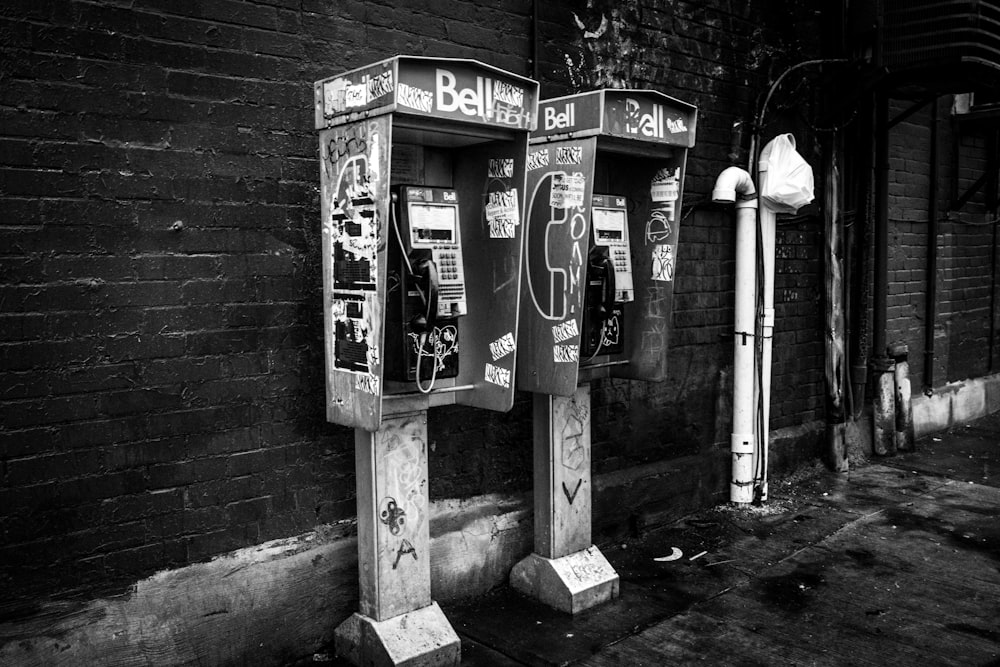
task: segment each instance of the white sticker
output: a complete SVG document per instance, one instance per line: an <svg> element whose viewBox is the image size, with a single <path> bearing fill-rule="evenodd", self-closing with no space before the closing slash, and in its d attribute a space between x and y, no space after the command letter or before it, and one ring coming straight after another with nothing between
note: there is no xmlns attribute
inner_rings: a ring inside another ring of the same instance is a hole
<svg viewBox="0 0 1000 667"><path fill-rule="evenodd" d="M494 99L509 105L520 107L524 105L524 89L521 88L507 82L497 80L493 82L493 95Z"/></svg>
<svg viewBox="0 0 1000 667"><path fill-rule="evenodd" d="M550 198L550 206L557 209L576 208L582 208L584 204L585 178L582 173L567 174L558 172L554 174Z"/></svg>
<svg viewBox="0 0 1000 667"><path fill-rule="evenodd" d="M549 166L549 151L546 147L529 153L527 161L527 170L530 171Z"/></svg>
<svg viewBox="0 0 1000 667"><path fill-rule="evenodd" d="M355 389L362 392L374 395L379 395L379 378L373 374L367 373L355 374Z"/></svg>
<svg viewBox="0 0 1000 667"><path fill-rule="evenodd" d="M372 132L369 138L369 180L375 182L379 181L379 176L381 169L380 137L378 132ZM371 188L370 183L368 188Z"/></svg>
<svg viewBox="0 0 1000 667"><path fill-rule="evenodd" d="M433 109L433 100L434 96L432 92L428 91L401 82L398 84L397 97L397 102L403 106L427 113L431 113Z"/></svg>
<svg viewBox="0 0 1000 667"><path fill-rule="evenodd" d="M331 302L331 311L332 319L336 322L347 322L347 305L345 300L333 298Z"/></svg>
<svg viewBox="0 0 1000 667"><path fill-rule="evenodd" d="M576 345L555 345L553 348L554 362L558 363L573 362L579 362L579 347Z"/></svg>
<svg viewBox="0 0 1000 667"><path fill-rule="evenodd" d="M553 326L552 329L553 336L556 343L561 343L579 335L577 323L575 319L570 319L558 325Z"/></svg>
<svg viewBox="0 0 1000 667"><path fill-rule="evenodd" d="M354 85L348 85L345 90L345 104L346 108L350 108L364 106L368 101L368 88L366 83Z"/></svg>
<svg viewBox="0 0 1000 667"><path fill-rule="evenodd" d="M496 361L505 356L515 351L515 341L511 332L508 332L490 344L490 350L493 360Z"/></svg>
<svg viewBox="0 0 1000 667"><path fill-rule="evenodd" d="M392 70L387 70L379 74L375 75L368 79L367 88L368 100L371 101L388 94L393 91L393 74Z"/></svg>
<svg viewBox="0 0 1000 667"><path fill-rule="evenodd" d="M489 238L496 239L512 239L516 238L516 225L511 221L507 219L489 220Z"/></svg>
<svg viewBox="0 0 1000 667"><path fill-rule="evenodd" d="M577 165L581 163L583 159L583 152L581 146L571 146L556 148L556 165Z"/></svg>
<svg viewBox="0 0 1000 667"><path fill-rule="evenodd" d="M651 185L651 200L654 202L671 202L676 201L679 197L680 177L679 166L672 171L668 169L662 169L658 171L652 180Z"/></svg>
<svg viewBox="0 0 1000 667"><path fill-rule="evenodd" d="M506 388L510 388L511 374L510 370L487 363L485 365L485 380L493 384Z"/></svg>
<svg viewBox="0 0 1000 667"><path fill-rule="evenodd" d="M346 90L350 83L347 79L342 78L339 78L323 83L324 110L324 114L328 117L340 112L346 108L345 98L346 96Z"/></svg>
<svg viewBox="0 0 1000 667"><path fill-rule="evenodd" d="M512 178L514 169L514 160L511 158L502 158L498 159L489 159L488 174L489 178Z"/></svg>
<svg viewBox="0 0 1000 667"><path fill-rule="evenodd" d="M489 231L489 238L503 238L507 239L516 237L516 227L520 224L517 189L512 189L508 191L492 192L488 193L488 197L485 209L485 213Z"/></svg>
<svg viewBox="0 0 1000 667"><path fill-rule="evenodd" d="M674 272L674 254L672 245L654 245L652 253L652 279L659 281L672 281Z"/></svg>

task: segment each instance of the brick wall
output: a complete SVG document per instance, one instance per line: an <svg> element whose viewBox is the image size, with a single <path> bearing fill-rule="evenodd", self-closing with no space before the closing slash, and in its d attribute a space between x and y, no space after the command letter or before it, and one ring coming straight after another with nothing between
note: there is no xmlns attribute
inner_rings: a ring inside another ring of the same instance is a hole
<svg viewBox="0 0 1000 667"><path fill-rule="evenodd" d="M321 2L105 3L37 1L4 3L0 11L3 56L0 110L3 212L0 228L2 385L0 389L0 560L3 578L25 592L119 581L354 516L353 435L323 420L317 172L311 82L324 76L400 52L479 58L523 74L527 57L527 2L506 2L493 9L472 3L335 3Z"/></svg>
<svg viewBox="0 0 1000 667"><path fill-rule="evenodd" d="M927 288L928 201L930 182L930 129L931 113L929 107L924 107L890 130L889 149L889 285L886 341L890 344L903 341L908 346L911 387L919 392L924 382L924 328ZM890 105L890 118L903 113L912 105L909 101L895 100ZM938 156L946 155L947 137L940 136ZM951 176L939 160L939 182ZM947 105L939 105L939 113L947 114ZM946 191L942 188L938 195L943 197ZM946 125L939 125L939 131L946 129Z"/></svg>
<svg viewBox="0 0 1000 667"><path fill-rule="evenodd" d="M946 375L939 377L940 381L957 381L1000 371L1000 335L1000 319L996 310L997 292L997 226L996 175L959 209L957 202L990 167L990 152L992 156L994 175L996 168L996 127L959 122L953 126L953 140L957 148L950 157L954 177L947 220L942 226L941 289L939 295L940 325L944 327L947 337Z"/></svg>
<svg viewBox="0 0 1000 667"><path fill-rule="evenodd" d="M971 188L987 168L987 155L993 131L987 127L957 122L951 115L951 96L943 96L937 101L938 115L938 263L937 316L934 325L935 336L933 388L946 383L989 374L1000 368L997 336L989 333L999 325L994 311L997 275L992 268L996 260L995 211L989 211L989 186L980 189L960 210L956 210L957 200ZM909 349L911 384L916 393L927 383L924 354L928 268L931 113L927 106L890 130L890 229L888 319L887 342L904 341ZM892 102L890 118L904 112L913 102L900 100ZM994 346L991 363L990 343Z"/></svg>
<svg viewBox="0 0 1000 667"><path fill-rule="evenodd" d="M93 590L354 515L353 434L324 420L318 241L318 179L310 84L318 78L399 53L476 58L520 74L530 74L530 2L324 2L314 0L195 2L10 0L0 7L0 183L0 579L24 595ZM695 457L682 483L725 490L726 479L699 475L728 439L727 368L731 365L733 213L704 206L716 174L729 163L733 120L749 121L749 109L778 69L800 58L795 21L813 18L805 2L758 1L747 5L694 3L539 3L543 95L616 82L657 89L700 106L698 144L690 155L686 199L693 212L682 225L670 379L662 384L601 381L594 392L595 473L678 457ZM496 415L459 407L431 414L431 495L436 498L530 489L530 400L520 395L511 414ZM820 419L815 228L796 222L779 235L777 364L774 426ZM612 17L607 37L589 38L604 14ZM640 509L626 506L611 521Z"/></svg>

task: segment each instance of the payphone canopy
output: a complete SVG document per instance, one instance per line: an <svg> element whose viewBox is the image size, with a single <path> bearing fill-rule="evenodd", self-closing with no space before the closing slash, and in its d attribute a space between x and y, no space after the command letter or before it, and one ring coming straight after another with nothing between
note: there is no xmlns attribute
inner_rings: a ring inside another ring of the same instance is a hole
<svg viewBox="0 0 1000 667"><path fill-rule="evenodd" d="M539 106L539 122L531 137L531 144L541 143L571 136L577 138L592 136L613 137L643 144L659 144L689 148L694 146L696 130L697 108L692 105L654 90L622 89L604 89L540 101Z"/></svg>
<svg viewBox="0 0 1000 667"><path fill-rule="evenodd" d="M438 127L442 120L470 126L493 127L503 130L520 130L533 131L536 127L538 91L539 86L537 82L471 59L439 58L400 55L315 82L314 88L316 130L386 113L391 113L433 120Z"/></svg>
<svg viewBox="0 0 1000 667"><path fill-rule="evenodd" d="M371 431L379 429L384 415L454 403L495 410L509 410L513 403L521 251L520 230L529 132L536 127L539 83L473 60L397 56L318 81L314 85L315 123L320 138L323 287L326 375L326 413L328 421ZM459 208L468 308L459 325L462 338L453 351L460 359L456 377L439 380L430 394L419 393L413 383L395 382L387 372L388 336L405 337L406 331L388 331L388 295L398 284L390 284L389 249L395 241L391 210L392 187L399 185L439 186L455 192Z"/></svg>
<svg viewBox="0 0 1000 667"><path fill-rule="evenodd" d="M538 127L532 134L528 160L522 289L517 382L518 389L551 395L572 396L579 383L602 376L662 381L666 376L666 356L673 301L673 278L687 150L695 144L697 109L692 105L653 90L605 89L540 101ZM594 194L626 197L635 300L624 305L621 328L614 329L624 340L624 352L581 358L588 239L591 234L591 211Z"/></svg>

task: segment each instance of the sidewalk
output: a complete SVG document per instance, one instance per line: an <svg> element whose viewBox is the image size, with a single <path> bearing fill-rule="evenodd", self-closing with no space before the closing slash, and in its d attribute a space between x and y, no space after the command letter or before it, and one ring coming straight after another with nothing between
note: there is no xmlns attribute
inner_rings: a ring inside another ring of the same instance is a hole
<svg viewBox="0 0 1000 667"><path fill-rule="evenodd" d="M774 483L766 506L741 510L723 507L708 510L638 539L603 550L621 577L621 598L573 617L553 611L505 589L467 604L442 606L463 642L463 665L476 667L488 665L689 665L1000 665L1000 417L999 413L920 441L914 453L878 460L840 476L818 470ZM684 554L677 560L658 562L653 559L670 554L675 546Z"/></svg>

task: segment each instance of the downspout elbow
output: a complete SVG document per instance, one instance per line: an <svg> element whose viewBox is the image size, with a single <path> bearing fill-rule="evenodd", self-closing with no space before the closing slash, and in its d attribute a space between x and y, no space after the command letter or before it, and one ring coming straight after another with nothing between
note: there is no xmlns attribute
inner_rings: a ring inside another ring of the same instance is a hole
<svg viewBox="0 0 1000 667"><path fill-rule="evenodd" d="M752 177L748 171L736 166L730 166L721 172L717 178L712 194L712 201L718 203L736 203L736 208L757 208L757 202L756 191Z"/></svg>

